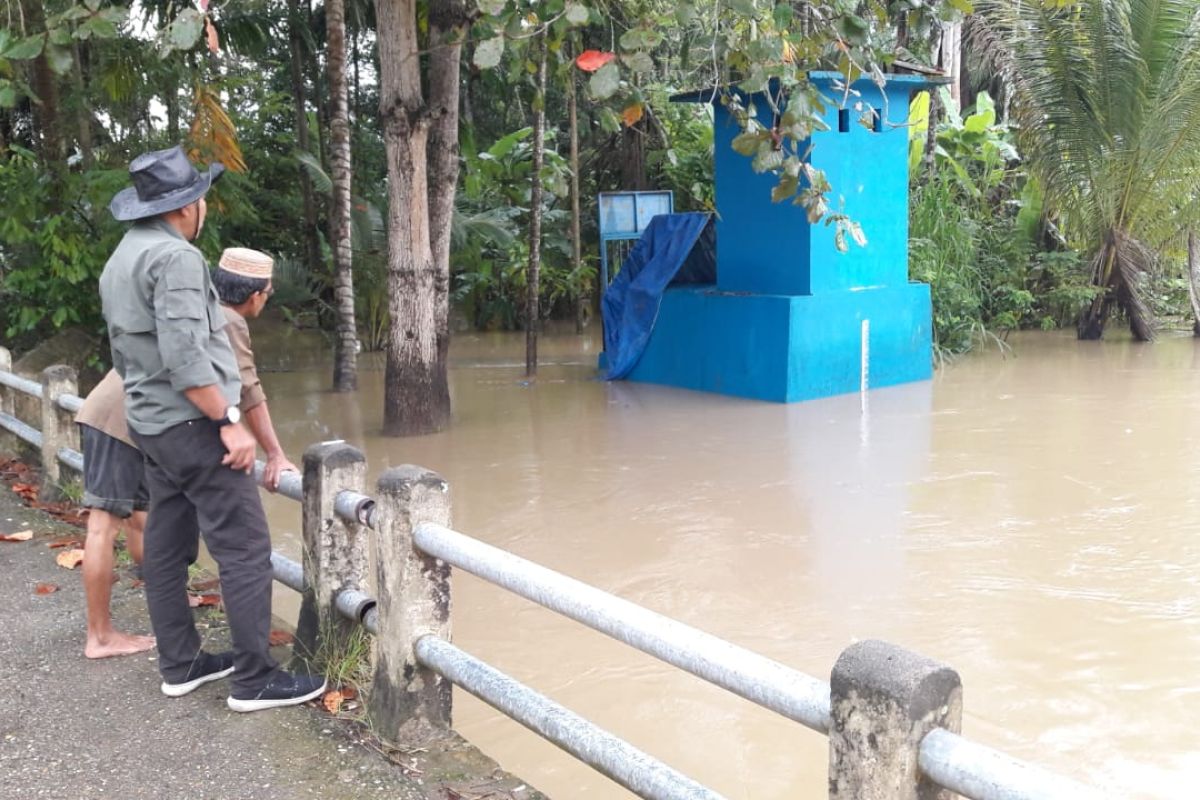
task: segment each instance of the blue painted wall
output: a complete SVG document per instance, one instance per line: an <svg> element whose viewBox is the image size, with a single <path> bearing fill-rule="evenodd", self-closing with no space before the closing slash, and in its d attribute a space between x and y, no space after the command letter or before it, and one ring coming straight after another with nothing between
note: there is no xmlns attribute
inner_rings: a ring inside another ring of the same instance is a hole
<svg viewBox="0 0 1200 800"><path fill-rule="evenodd" d="M769 199L777 176L753 173L749 158L732 151L731 142L741 129L721 105L716 104L714 128L717 219L717 285L710 287L672 287L664 294L653 334L630 379L780 402L792 402L859 390L862 376L862 321L869 321L869 387L874 388L930 378L932 371L932 326L929 286L908 282L908 134L906 125L910 91L927 86L922 77L890 76L883 92L868 80L856 81L845 126L839 117L841 93L834 88L835 73L812 73L809 78L832 100L823 113L830 130L813 133L812 164L825 171L833 188L830 208L843 211L861 225L869 243L840 254L835 247L833 226L809 226L802 207ZM866 127L858 121L869 108L881 115L880 123ZM755 103L762 124L771 126L765 101Z"/></svg>

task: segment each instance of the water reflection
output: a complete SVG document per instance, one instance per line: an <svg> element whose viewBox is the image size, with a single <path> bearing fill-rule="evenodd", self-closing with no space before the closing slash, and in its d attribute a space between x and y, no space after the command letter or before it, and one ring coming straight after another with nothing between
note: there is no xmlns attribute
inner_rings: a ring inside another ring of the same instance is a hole
<svg viewBox="0 0 1200 800"><path fill-rule="evenodd" d="M1130 797L1182 797L1199 776L1200 648L1196 614L1200 540L1195 536L1200 348L1189 336L1142 347L1125 342L1079 343L1066 334L1034 334L1016 338L1014 358L987 351L946 368L933 382L875 391L865 413L856 395L785 407L637 384L594 381L595 340L555 335L542 344L546 363L536 383L522 379L520 335L459 336L452 349L455 425L443 434L404 440L380 439L382 363L365 355L357 397L329 394L324 342L310 334L255 331L279 435L294 459L312 442L341 437L365 449L372 477L388 466L412 461L438 470L451 481L456 528L815 675L826 675L840 650L856 638L883 637L952 663L964 676L967 735ZM454 576L455 642L731 798L825 798L826 743L821 737L475 579ZM466 695L457 693L456 727L504 764L556 798L624 798L628 794ZM298 553L299 506L273 497L267 506L279 547ZM294 615L294 598L281 589L277 606Z"/></svg>

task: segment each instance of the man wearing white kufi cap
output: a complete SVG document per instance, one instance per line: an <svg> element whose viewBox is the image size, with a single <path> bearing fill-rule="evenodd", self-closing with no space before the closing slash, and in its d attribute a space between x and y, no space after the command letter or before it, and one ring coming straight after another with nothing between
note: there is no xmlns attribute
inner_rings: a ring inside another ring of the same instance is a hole
<svg viewBox="0 0 1200 800"><path fill-rule="evenodd" d="M273 427L266 400L256 368L247 321L259 317L272 292L273 259L265 253L245 248L226 248L212 277L227 323L225 330L237 360L241 381L241 395L239 406L245 421L267 457L264 483L272 490L277 489L281 472L298 470L287 458Z"/></svg>

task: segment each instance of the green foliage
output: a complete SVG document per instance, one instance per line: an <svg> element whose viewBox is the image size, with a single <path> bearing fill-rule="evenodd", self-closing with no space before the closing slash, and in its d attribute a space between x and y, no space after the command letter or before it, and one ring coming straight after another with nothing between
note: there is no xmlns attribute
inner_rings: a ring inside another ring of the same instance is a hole
<svg viewBox="0 0 1200 800"><path fill-rule="evenodd" d="M1053 329L1069 323L1096 294L1076 252L1040 252L1042 195L1036 182L1029 181L1018 165L1006 126L996 122L991 97L981 94L973 111L963 119L948 96L942 97L947 113L936 134L935 172L914 189L910 221L910 277L931 286L935 351L939 360L969 351L981 341L1001 342L1009 331L1020 328ZM914 119L928 118L926 101L916 98ZM925 135L914 132L914 141L921 147ZM914 162L921 165L919 149Z"/></svg>
<svg viewBox="0 0 1200 800"><path fill-rule="evenodd" d="M102 170L53 176L40 166L32 152L12 145L6 159L0 156L0 196L5 198L5 211L0 217L0 321L5 337L27 341L76 324L96 332L103 328L95 283L122 232L106 209L110 198L128 179L123 171Z"/></svg>
<svg viewBox="0 0 1200 800"><path fill-rule="evenodd" d="M1194 0L1097 0L1075 3L1029 3L1022 0L981 0L973 45L1016 91L1015 113L1023 152L1068 240L1095 267L1096 285L1103 290L1080 322L1081 337L1100 337L1110 308L1119 304L1139 339L1154 337L1154 312L1143 292L1165 246L1198 221L1196 197L1200 194L1200 33Z"/></svg>
<svg viewBox="0 0 1200 800"><path fill-rule="evenodd" d="M526 286L525 268L528 256L528 243L523 224L530 211L532 155L531 128L521 128L497 139L488 149L476 151L471 135L465 136L462 148L465 161L453 232L451 261L454 300L462 305L468 317L480 328L514 329L520 326ZM564 312L587 290L595 276L595 268L585 262L577 271L570 266L569 213L558 205L568 192L568 165L553 147L553 136L548 136L541 178L543 186L542 261L540 289L543 310Z"/></svg>

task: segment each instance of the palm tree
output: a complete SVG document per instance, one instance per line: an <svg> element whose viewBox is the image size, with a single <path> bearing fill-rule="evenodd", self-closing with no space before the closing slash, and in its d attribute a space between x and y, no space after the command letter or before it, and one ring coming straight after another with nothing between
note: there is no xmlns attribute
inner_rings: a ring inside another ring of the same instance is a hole
<svg viewBox="0 0 1200 800"><path fill-rule="evenodd" d="M1071 243L1085 253L1098 294L1081 315L1077 332L1081 339L1099 339L1114 304L1126 313L1134 337L1144 341L1154 338L1155 321L1145 294L1145 280L1166 245L1180 240L1197 214L1196 196L1200 181L1200 9L1194 0L1081 0L1065 4L1052 0L980 0L970 26L973 49L984 56L1012 87L1016 102L1014 110L1029 167L1045 186L1047 203L1060 217Z"/></svg>
<svg viewBox="0 0 1200 800"><path fill-rule="evenodd" d="M347 78L346 73L346 29L344 0L328 0L326 7L328 67L331 102L330 155L333 188L332 221L332 247L334 258L334 303L337 315L333 385L335 391L354 391L357 387L357 368L356 364L357 342L352 271L351 216L351 160Z"/></svg>

